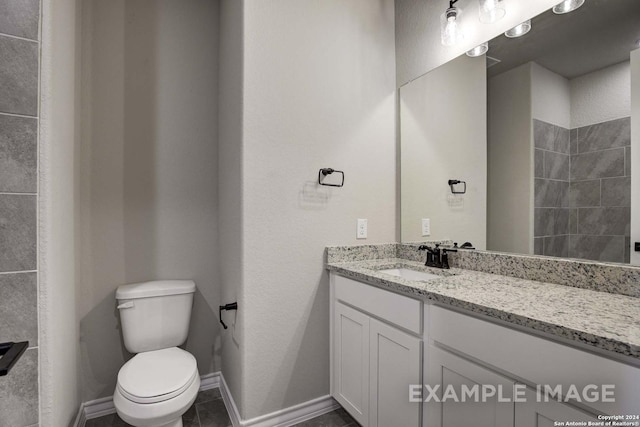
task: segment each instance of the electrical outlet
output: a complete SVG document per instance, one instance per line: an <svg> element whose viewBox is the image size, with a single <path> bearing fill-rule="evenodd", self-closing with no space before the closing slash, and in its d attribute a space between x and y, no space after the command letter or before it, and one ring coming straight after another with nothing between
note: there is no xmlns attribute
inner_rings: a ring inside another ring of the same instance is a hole
<svg viewBox="0 0 640 427"><path fill-rule="evenodd" d="M357 239L366 239L367 237L367 233L368 223L367 219L358 219L357 222Z"/></svg>
<svg viewBox="0 0 640 427"><path fill-rule="evenodd" d="M424 218L422 220L422 236L430 236L430 219Z"/></svg>

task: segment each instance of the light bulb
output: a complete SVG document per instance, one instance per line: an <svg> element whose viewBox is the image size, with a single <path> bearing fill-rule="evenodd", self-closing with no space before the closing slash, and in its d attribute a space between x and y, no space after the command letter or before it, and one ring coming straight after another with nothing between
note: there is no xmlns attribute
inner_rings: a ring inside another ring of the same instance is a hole
<svg viewBox="0 0 640 427"><path fill-rule="evenodd" d="M584 4L585 0L566 0L553 7L553 12L556 14L563 14L571 12L579 8Z"/></svg>
<svg viewBox="0 0 640 427"><path fill-rule="evenodd" d="M466 55L470 57L478 57L484 55L489 49L488 42L486 42L481 44L466 52Z"/></svg>
<svg viewBox="0 0 640 427"><path fill-rule="evenodd" d="M504 17L506 13L506 9L503 0L479 0L479 18L480 22L490 24L498 21Z"/></svg>
<svg viewBox="0 0 640 427"><path fill-rule="evenodd" d="M441 17L441 41L444 46L452 46L459 42L462 38L459 22L461 14L460 10L455 7L449 7Z"/></svg>
<svg viewBox="0 0 640 427"><path fill-rule="evenodd" d="M504 33L506 37L511 38L515 38L520 37L528 33L531 29L531 20L528 20L524 22L511 29Z"/></svg>

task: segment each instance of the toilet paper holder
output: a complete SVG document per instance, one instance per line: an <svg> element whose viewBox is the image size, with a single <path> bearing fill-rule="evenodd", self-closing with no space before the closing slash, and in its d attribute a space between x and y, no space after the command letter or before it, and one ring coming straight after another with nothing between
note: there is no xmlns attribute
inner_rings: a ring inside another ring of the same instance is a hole
<svg viewBox="0 0 640 427"><path fill-rule="evenodd" d="M219 306L219 320L222 325L224 329L228 329L227 325L224 322L222 318L222 311L225 310L237 310L238 306L237 302L233 302L235 303L231 303L224 305Z"/></svg>

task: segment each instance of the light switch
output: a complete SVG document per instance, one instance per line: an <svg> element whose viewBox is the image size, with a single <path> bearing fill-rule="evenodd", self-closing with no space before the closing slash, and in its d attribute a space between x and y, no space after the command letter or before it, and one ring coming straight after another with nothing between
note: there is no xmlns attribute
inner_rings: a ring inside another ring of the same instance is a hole
<svg viewBox="0 0 640 427"><path fill-rule="evenodd" d="M368 223L367 219L358 219L357 222L357 239L366 239L367 237L367 231Z"/></svg>
<svg viewBox="0 0 640 427"><path fill-rule="evenodd" d="M430 219L424 218L422 220L422 236L430 236Z"/></svg>

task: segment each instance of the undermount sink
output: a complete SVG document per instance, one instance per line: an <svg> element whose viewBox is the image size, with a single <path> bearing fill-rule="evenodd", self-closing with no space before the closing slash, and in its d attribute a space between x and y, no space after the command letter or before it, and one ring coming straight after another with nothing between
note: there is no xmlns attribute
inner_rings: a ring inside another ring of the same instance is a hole
<svg viewBox="0 0 640 427"><path fill-rule="evenodd" d="M404 278L409 280L420 281L426 281L431 280L438 279L442 278L442 276L430 273L415 270L407 268L393 268L389 269L379 270L379 272L389 275Z"/></svg>

